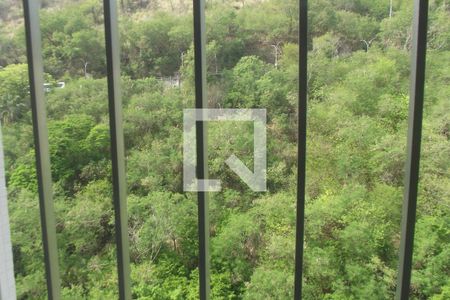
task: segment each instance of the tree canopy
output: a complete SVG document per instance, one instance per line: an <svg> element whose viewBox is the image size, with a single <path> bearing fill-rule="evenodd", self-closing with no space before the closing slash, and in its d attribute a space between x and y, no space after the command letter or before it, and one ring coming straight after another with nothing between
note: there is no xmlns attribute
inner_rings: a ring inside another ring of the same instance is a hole
<svg viewBox="0 0 450 300"><path fill-rule="evenodd" d="M367 0L311 1L309 11L307 179L304 279L304 299L392 299L395 293L400 229L409 94L412 7L410 1ZM267 193L253 193L224 162L233 153L251 169L253 162L253 126L246 122L211 122L208 133L209 173L222 181L223 191L212 194L210 202L211 268L212 299L289 299L293 298L297 156L298 36L298 0L212 0L206 2L208 103L211 108L267 108ZM133 299L198 299L198 278L197 201L195 193L183 192L183 109L194 107L194 67L191 5L190 1L122 0L120 18L123 105L127 171L129 228ZM45 0L41 13L45 82L54 85L46 94L50 149L62 286L64 299L112 299L118 296L112 197L107 92L102 7L99 1L65 1ZM430 5L423 139L411 292L411 299L449 299L450 295L450 100L450 4L444 0L433 0ZM20 1L0 0L0 116L3 131L15 271L19 299L43 299L46 295L38 206L27 68ZM65 88L57 88L54 83L65 81Z"/></svg>

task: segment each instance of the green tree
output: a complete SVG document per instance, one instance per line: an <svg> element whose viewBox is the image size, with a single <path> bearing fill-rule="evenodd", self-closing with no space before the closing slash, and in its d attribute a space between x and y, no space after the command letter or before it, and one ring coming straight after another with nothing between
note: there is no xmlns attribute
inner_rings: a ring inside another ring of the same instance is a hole
<svg viewBox="0 0 450 300"><path fill-rule="evenodd" d="M23 64L18 64L14 65L10 65L4 68L0 69L0 109L1 119L3 123L8 123L16 121L23 117L28 110L30 106L28 76L28 72L27 65Z"/></svg>

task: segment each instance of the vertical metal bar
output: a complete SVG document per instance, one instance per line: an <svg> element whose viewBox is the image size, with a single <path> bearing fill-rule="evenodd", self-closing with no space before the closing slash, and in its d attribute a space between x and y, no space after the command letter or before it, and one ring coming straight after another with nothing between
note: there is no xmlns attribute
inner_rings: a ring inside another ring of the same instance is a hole
<svg viewBox="0 0 450 300"><path fill-rule="evenodd" d="M0 127L0 300L16 299L16 295L13 260L9 221L7 196L5 174L3 146L3 141Z"/></svg>
<svg viewBox="0 0 450 300"><path fill-rule="evenodd" d="M205 0L193 0L194 30L194 47L195 69L195 107L198 109L207 108L206 83L206 47ZM198 192L198 217L199 251L199 281L200 287L199 291L201 300L205 300L210 298L209 258L209 234L208 197L206 192ZM197 179L207 179L207 156L206 125L202 122L196 122L196 135Z"/></svg>
<svg viewBox="0 0 450 300"><path fill-rule="evenodd" d="M305 185L306 163L306 137L307 115L307 97L308 93L307 78L307 61L308 45L307 41L308 29L308 0L300 0L299 15L299 90L298 113L298 149L297 194L296 225L296 241L295 264L295 270L294 299L302 299L302 286L304 241L305 215Z"/></svg>
<svg viewBox="0 0 450 300"><path fill-rule="evenodd" d="M115 230L117 250L118 281L119 285L119 295L120 299L131 299L130 261L129 254L129 241L128 232L126 188L124 153L124 142L122 122L122 106L120 86L120 50L116 0L104 0L104 16L107 70L110 130L113 185L113 199L115 215Z"/></svg>
<svg viewBox="0 0 450 300"><path fill-rule="evenodd" d="M413 25L413 34L411 60L411 83L409 113L409 122L405 184L404 198L401 230L400 257L398 273L398 279L396 295L396 299L406 300L409 296L412 262L414 233L419 175L419 170L421 139L424 95L425 67L426 63L427 35L428 5L428 0L415 0L415 5Z"/></svg>
<svg viewBox="0 0 450 300"><path fill-rule="evenodd" d="M44 97L43 61L42 58L39 13L41 1L31 0L23 0L24 12L27 51L31 104L35 149L37 177L40 208L40 215L42 231L42 237L45 261L48 299L60 299L60 284L57 243L55 221L52 194L52 184L49 152L48 133L46 122L46 113Z"/></svg>

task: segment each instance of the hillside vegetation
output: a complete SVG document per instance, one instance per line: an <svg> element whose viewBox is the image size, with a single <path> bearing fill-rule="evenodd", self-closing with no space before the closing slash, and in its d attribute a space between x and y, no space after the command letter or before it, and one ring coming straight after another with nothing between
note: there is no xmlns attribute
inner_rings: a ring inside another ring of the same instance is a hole
<svg viewBox="0 0 450 300"><path fill-rule="evenodd" d="M310 0L308 143L307 148L307 189L304 278L304 299L393 299L396 286L407 125L410 64L412 1L394 0L391 14L388 0ZM266 108L268 119L267 193L254 193L223 162L233 153L250 167L253 163L253 126L244 122L210 123L208 136L210 178L221 179L223 190L210 196L212 299L293 299L294 281L298 64L298 0L243 1L207 0L207 27L208 101L211 108ZM194 107L193 33L191 0L122 0L120 19L123 106L126 147L129 225L132 269L133 299L198 299L197 194L183 192L183 108ZM63 299L115 299L118 295L112 194L102 1L67 1L43 0L41 26L46 83L53 84L64 80L65 88L54 88L46 94L50 147ZM450 2L443 0L430 0L430 11L422 154L411 294L411 299L450 299ZM41 240L23 23L20 1L0 0L0 114L3 130L15 270L19 299L42 299L46 296L45 273Z"/></svg>

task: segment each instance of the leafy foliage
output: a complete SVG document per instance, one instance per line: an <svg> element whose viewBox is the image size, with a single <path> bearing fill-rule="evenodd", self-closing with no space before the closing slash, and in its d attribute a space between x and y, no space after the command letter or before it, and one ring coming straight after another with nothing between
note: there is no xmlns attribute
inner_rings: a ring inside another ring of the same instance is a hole
<svg viewBox="0 0 450 300"><path fill-rule="evenodd" d="M307 193L304 272L304 299L392 299L395 293L403 185L409 89L412 1L396 1L366 0L316 0L309 4L310 29L308 78L309 88L307 160ZM207 0L207 61L208 105L215 108L267 108L267 158L268 192L254 193L223 162L234 153L252 170L253 160L253 125L248 122L209 122L208 129L209 173L222 181L223 191L211 195L209 215L211 224L211 291L213 299L289 299L293 297L297 144L298 46L298 2L291 0ZM195 91L192 22L189 1L122 0L120 19L123 109L127 170L130 252L132 264L133 299L199 299L197 207L195 194L182 192L183 108L193 108ZM66 87L45 92L63 295L64 299L117 299L117 283L111 177L109 124L102 9L100 1L65 1L45 0L41 14L43 51L47 83L64 81ZM449 208L450 192L450 83L449 1L430 1L429 43L422 151L411 299L448 299L450 294ZM38 206L36 175L24 40L19 1L0 0L0 117L3 126L15 269L19 299L43 299L46 295Z"/></svg>

